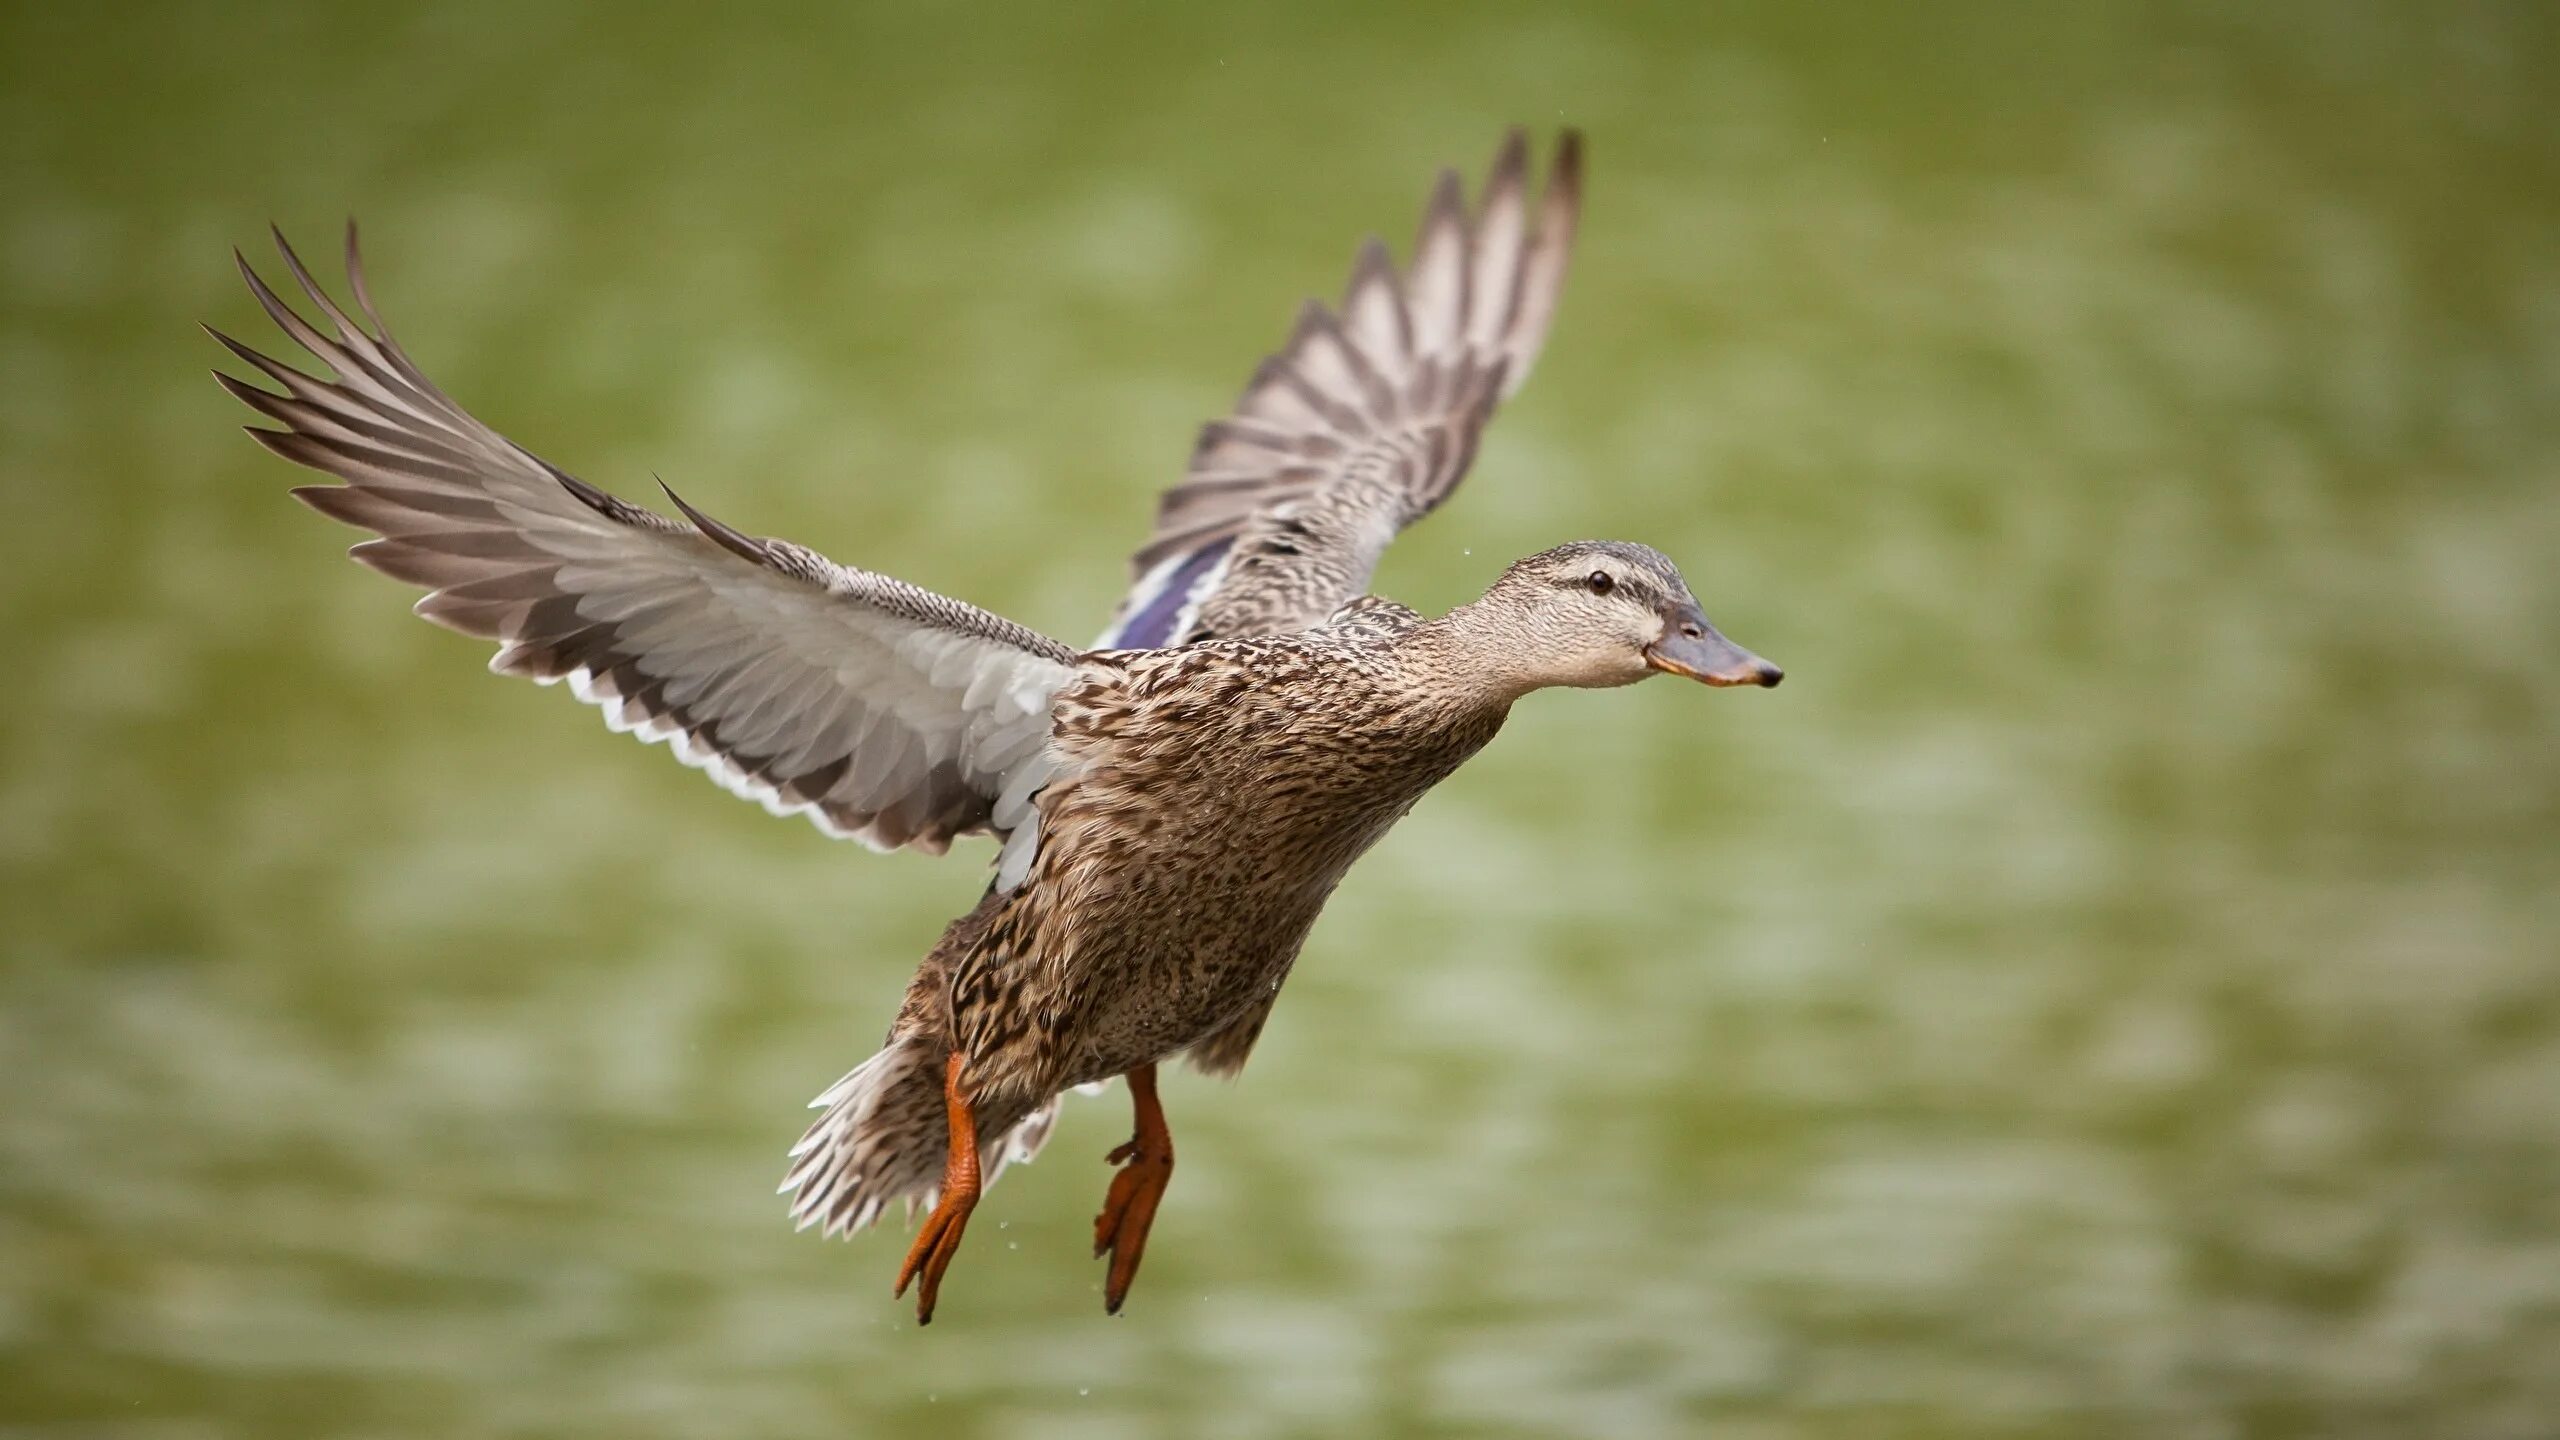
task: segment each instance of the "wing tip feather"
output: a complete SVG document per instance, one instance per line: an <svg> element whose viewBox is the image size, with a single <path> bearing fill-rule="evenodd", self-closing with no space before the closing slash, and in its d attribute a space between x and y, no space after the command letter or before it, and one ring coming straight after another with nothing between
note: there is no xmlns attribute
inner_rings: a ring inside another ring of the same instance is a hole
<svg viewBox="0 0 2560 1440"><path fill-rule="evenodd" d="M748 536L691 505L661 478L658 483L662 491L699 533L733 554L759 565L767 565L769 560L768 550L764 543Z"/></svg>
<svg viewBox="0 0 2560 1440"><path fill-rule="evenodd" d="M1489 208L1497 197L1517 190L1526 179L1529 156L1527 127L1515 123L1506 129L1505 136L1489 172L1484 189L1484 205Z"/></svg>
<svg viewBox="0 0 2560 1440"><path fill-rule="evenodd" d="M1559 132L1555 155L1551 165L1555 178L1577 186L1581 178L1586 140L1585 133L1579 127L1565 126Z"/></svg>
<svg viewBox="0 0 2560 1440"><path fill-rule="evenodd" d="M263 448L279 457L308 468L326 471L327 467L311 454L305 443L308 437L298 431L269 429L258 425L242 425L242 431Z"/></svg>
<svg viewBox="0 0 2560 1440"><path fill-rule="evenodd" d="M570 496L601 515L614 519L615 497L593 485L565 472L553 470L553 478Z"/></svg>
<svg viewBox="0 0 2560 1440"><path fill-rule="evenodd" d="M1463 226L1466 211L1464 179L1454 166L1441 168L1437 174L1426 204L1423 229L1426 236L1437 221L1454 220Z"/></svg>
<svg viewBox="0 0 2560 1440"><path fill-rule="evenodd" d="M343 246L344 260L350 291L360 308L388 343L388 333L371 298L365 277L360 245L358 221L350 214L345 221Z"/></svg>

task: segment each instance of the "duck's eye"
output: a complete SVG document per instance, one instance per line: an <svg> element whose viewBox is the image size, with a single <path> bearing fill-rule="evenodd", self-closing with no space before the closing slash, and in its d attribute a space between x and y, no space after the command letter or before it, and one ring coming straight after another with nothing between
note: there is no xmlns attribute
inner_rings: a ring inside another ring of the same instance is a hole
<svg viewBox="0 0 2560 1440"><path fill-rule="evenodd" d="M1596 570L1587 577L1586 586L1594 596L1605 596L1611 593L1615 586L1614 578L1605 571Z"/></svg>

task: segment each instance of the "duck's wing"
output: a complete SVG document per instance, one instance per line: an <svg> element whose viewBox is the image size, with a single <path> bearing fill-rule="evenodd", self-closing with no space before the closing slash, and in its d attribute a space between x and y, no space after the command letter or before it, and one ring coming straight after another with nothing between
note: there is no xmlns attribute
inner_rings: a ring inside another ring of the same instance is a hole
<svg viewBox="0 0 2560 1440"><path fill-rule="evenodd" d="M1218 636L1310 627L1365 589L1379 557L1400 530L1438 505L1462 480L1493 410L1525 379L1549 328L1569 258L1580 200L1580 139L1563 133L1541 194L1532 201L1525 135L1514 130L1500 151L1477 207L1468 209L1455 171L1443 171L1426 209L1410 267L1401 273L1374 237L1359 254L1339 311L1307 301L1285 346L1260 365L1231 416L1204 426L1184 481L1161 496L1154 535L1133 557L1133 584L1100 646L1149 649Z"/></svg>
<svg viewBox="0 0 2560 1440"><path fill-rule="evenodd" d="M989 612L778 540L750 538L676 500L688 524L620 500L559 470L475 420L425 378L384 328L363 282L351 226L346 249L350 285L370 330L337 307L278 235L286 266L328 324L325 332L294 312L241 260L242 274L269 317L336 376L320 380L214 332L233 353L284 388L283 395L218 374L228 392L285 428L249 430L268 450L347 482L296 488L296 497L329 516L376 533L350 553L371 568L428 590L416 613L500 646L492 670L568 686L616 728L669 746L737 794L881 849L910 846L938 854L956 836L982 830L1029 835L1030 793L1046 779L1050 697L1076 673L1073 649Z"/></svg>

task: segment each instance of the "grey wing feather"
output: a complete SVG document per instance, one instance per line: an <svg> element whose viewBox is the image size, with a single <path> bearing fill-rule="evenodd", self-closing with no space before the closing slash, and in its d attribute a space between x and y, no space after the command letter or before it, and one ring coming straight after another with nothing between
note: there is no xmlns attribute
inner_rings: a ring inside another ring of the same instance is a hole
<svg viewBox="0 0 2560 1440"><path fill-rule="evenodd" d="M452 629L499 643L492 670L567 685L617 728L669 746L738 794L881 849L909 846L938 853L956 836L986 829L1035 842L1029 796L1047 776L1050 697L1074 676L1076 651L975 607L777 540L751 538L676 500L688 524L619 499L548 464L471 417L425 378L383 326L366 289L351 225L346 254L351 289L370 330L335 304L278 234L285 265L329 328L308 323L240 259L241 272L267 315L334 375L320 380L213 331L231 352L284 389L281 394L219 374L224 389L285 429L249 429L268 450L345 481L292 492L321 513L376 533L350 553L373 569L428 590L416 611Z"/></svg>
<svg viewBox="0 0 2560 1440"><path fill-rule="evenodd" d="M1549 329L1569 259L1580 201L1582 145L1573 131L1561 136L1543 193L1531 201L1526 136L1515 130L1500 150L1478 206L1470 213L1456 173L1443 171L1428 203L1410 268L1401 272L1374 238L1361 250L1338 312L1311 300L1283 348L1259 366L1231 416L1202 428L1184 481L1161 496L1154 535L1133 557L1133 586L1101 645L1130 648L1165 646L1204 637L1306 628L1366 588L1375 564L1396 533L1440 504L1462 480L1493 409L1525 380Z"/></svg>

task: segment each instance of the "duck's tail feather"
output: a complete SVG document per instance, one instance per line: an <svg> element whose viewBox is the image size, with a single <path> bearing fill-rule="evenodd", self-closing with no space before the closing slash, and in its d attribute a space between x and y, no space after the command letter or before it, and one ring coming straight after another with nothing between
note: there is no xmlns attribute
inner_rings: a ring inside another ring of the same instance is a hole
<svg viewBox="0 0 2560 1440"><path fill-rule="evenodd" d="M892 1202L902 1202L907 1213L935 1201L948 1151L946 1107L941 1084L945 1053L942 1044L926 1035L896 1038L810 1103L823 1112L792 1149L790 1168L779 1190L791 1196L791 1213L799 1229L821 1224L824 1235L853 1234L875 1221ZM1030 1113L993 1130L985 1122L1009 1117L981 1116L981 1164L989 1184L1009 1163L1030 1161L1048 1138L1059 1104L1055 1096Z"/></svg>

